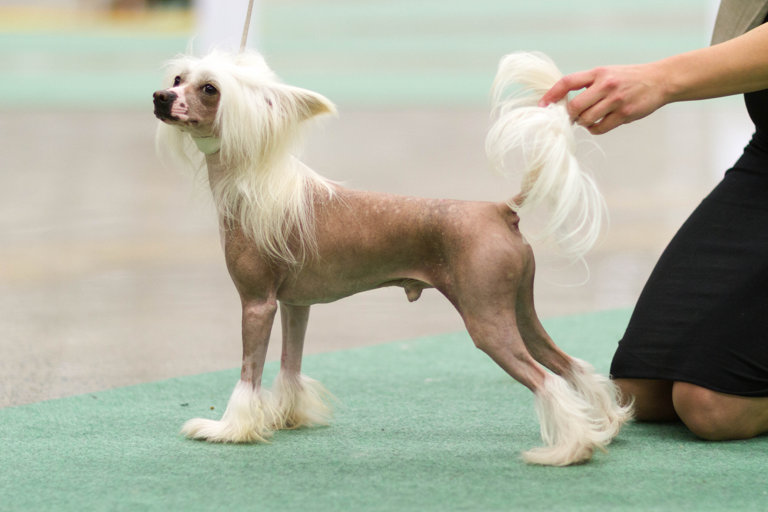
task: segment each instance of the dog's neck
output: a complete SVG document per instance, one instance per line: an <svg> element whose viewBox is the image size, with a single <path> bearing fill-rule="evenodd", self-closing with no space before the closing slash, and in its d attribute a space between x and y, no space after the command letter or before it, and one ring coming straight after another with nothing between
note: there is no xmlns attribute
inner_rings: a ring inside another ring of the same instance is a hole
<svg viewBox="0 0 768 512"><path fill-rule="evenodd" d="M225 168L221 159L221 155L219 151L205 154L205 159L208 172L209 185L213 188L218 179L225 173Z"/></svg>
<svg viewBox="0 0 768 512"><path fill-rule="evenodd" d="M200 138L192 137L193 140L200 151L207 156L219 152L221 145L221 140L217 137L198 137Z"/></svg>

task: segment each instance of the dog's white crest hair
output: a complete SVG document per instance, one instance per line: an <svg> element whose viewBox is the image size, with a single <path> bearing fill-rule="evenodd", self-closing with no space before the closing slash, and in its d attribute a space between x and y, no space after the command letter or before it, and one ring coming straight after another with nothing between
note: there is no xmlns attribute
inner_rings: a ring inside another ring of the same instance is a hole
<svg viewBox="0 0 768 512"><path fill-rule="evenodd" d="M333 193L331 183L300 162L293 154L299 142L303 122L317 115L336 112L334 105L322 95L280 82L257 52L245 52L235 55L214 52L203 58L182 56L169 62L167 73L168 87L176 75L187 81L204 81L218 87L220 98L215 123L215 131L220 141L220 158L226 172L210 181L215 203L223 223L236 222L263 252L278 261L296 265L315 252L313 204L319 193L329 197ZM185 164L199 171L205 170L204 157L190 136L171 126L161 123L158 129L157 144L159 149L169 151Z"/></svg>
<svg viewBox="0 0 768 512"><path fill-rule="evenodd" d="M548 56L539 53L519 52L505 56L501 61L492 88L493 114L496 118L486 138L486 152L493 167L504 174L508 174L505 164L505 156L514 150L520 150L524 160L521 179L521 191L519 196L509 202L511 208L521 213L543 205L549 208L549 219L536 238L554 237L562 251L568 256L579 259L597 242L606 210L605 203L593 179L581 167L576 157L577 134L584 129L572 123L563 101L543 108L537 106L538 100L563 76ZM516 86L517 90L509 93Z"/></svg>

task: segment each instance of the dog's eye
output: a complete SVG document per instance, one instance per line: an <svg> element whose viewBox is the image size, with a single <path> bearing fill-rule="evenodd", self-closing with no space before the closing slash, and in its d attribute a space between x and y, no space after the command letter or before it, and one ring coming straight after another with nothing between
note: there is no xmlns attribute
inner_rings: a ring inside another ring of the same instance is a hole
<svg viewBox="0 0 768 512"><path fill-rule="evenodd" d="M205 84L202 88L203 92L206 94L210 95L214 95L218 93L218 91L215 86L214 86L210 84Z"/></svg>
<svg viewBox="0 0 768 512"><path fill-rule="evenodd" d="M174 79L173 86L178 86L181 82L181 78L180 76L176 76Z"/></svg>

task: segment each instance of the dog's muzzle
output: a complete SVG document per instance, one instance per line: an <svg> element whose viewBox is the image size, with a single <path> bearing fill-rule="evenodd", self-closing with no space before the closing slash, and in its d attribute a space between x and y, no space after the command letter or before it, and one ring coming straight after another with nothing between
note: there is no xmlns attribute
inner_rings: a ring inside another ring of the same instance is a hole
<svg viewBox="0 0 768 512"><path fill-rule="evenodd" d="M174 103L178 96L176 93L168 90L160 90L153 93L154 104L154 114L158 119L163 120L173 119L174 117L171 111Z"/></svg>

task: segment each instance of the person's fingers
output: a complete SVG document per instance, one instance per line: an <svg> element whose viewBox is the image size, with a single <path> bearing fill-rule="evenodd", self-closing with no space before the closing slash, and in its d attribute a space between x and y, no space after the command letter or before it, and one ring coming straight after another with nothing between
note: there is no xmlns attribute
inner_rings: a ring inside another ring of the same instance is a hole
<svg viewBox="0 0 768 512"><path fill-rule="evenodd" d="M612 111L615 108L613 102L608 99L604 90L596 85L593 85L577 95L568 102L567 108L572 120L586 126L590 125L596 122Z"/></svg>
<svg viewBox="0 0 768 512"><path fill-rule="evenodd" d="M646 66L608 66L571 74L561 78L542 97L538 105L543 106L566 99L570 91L582 90L567 102L567 109L572 121L588 129L595 134L605 133L619 126L646 116L664 104L664 97L659 95L659 88L653 84L659 81L654 79L655 73Z"/></svg>
<svg viewBox="0 0 768 512"><path fill-rule="evenodd" d="M591 126L616 110L616 104L598 92L589 89L582 93L572 100L569 105L569 112L572 113L574 122L586 127Z"/></svg>
<svg viewBox="0 0 768 512"><path fill-rule="evenodd" d="M568 92L578 90L588 86L593 82L594 76L591 71L585 71L572 74L563 77L550 88L541 98L539 102L539 106L544 107L561 100L567 96Z"/></svg>
<svg viewBox="0 0 768 512"><path fill-rule="evenodd" d="M627 122L627 120L613 111L595 123L587 127L588 131L595 135L599 135L604 134Z"/></svg>

